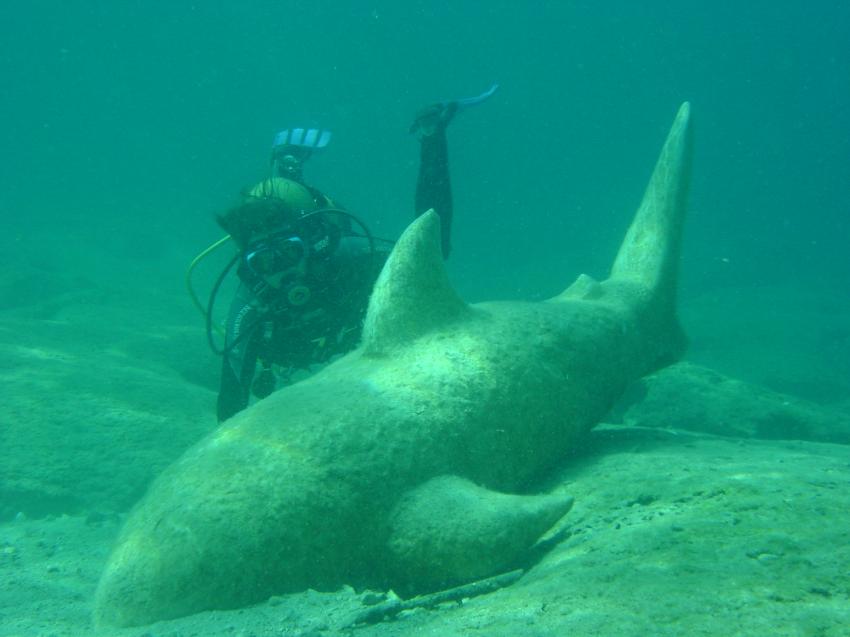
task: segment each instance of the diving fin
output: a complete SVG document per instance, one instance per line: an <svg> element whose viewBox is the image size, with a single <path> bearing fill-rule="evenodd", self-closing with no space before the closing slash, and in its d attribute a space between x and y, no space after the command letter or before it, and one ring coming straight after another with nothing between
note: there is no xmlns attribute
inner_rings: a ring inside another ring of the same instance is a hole
<svg viewBox="0 0 850 637"><path fill-rule="evenodd" d="M488 90L476 96L452 100L441 101L430 105L419 111L408 131L412 134L420 134L424 136L432 135L438 128L447 126L456 114L469 107L481 104L494 95L500 86L495 82Z"/></svg>

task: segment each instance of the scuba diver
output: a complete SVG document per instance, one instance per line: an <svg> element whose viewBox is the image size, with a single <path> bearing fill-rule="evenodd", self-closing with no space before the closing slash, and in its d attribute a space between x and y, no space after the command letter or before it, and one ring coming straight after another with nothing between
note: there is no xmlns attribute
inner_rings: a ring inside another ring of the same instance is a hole
<svg viewBox="0 0 850 637"><path fill-rule="evenodd" d="M373 237L361 219L336 205L331 198L305 182L302 169L310 156L328 146L332 133L316 128L285 129L275 136L271 156L272 176L253 187L236 207L217 217L217 222L229 235L209 248L193 262L188 274L200 259L230 238L239 250L218 278L205 311L210 345L223 359L216 414L220 423L248 406L251 392L260 400L273 392L279 380L274 369L278 367L281 382L287 385L294 370L309 368L353 349L358 343L371 290L394 242ZM409 131L420 140L420 161L415 198L415 217L433 208L441 218L443 257L448 258L453 208L449 174L446 128L459 111L487 100L499 87L495 85L479 96L433 104L420 111ZM239 284L226 319L224 348L216 346L212 332L213 305L221 284L235 265ZM189 282L190 292L200 306Z"/></svg>

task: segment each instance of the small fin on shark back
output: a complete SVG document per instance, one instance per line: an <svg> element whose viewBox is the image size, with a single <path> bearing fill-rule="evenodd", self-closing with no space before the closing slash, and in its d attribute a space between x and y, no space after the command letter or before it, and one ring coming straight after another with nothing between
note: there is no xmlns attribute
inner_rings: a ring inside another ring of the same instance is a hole
<svg viewBox="0 0 850 637"><path fill-rule="evenodd" d="M457 294L450 284L443 260L441 249L439 216L430 209L414 221L405 231L396 244L375 285L370 299L363 330L363 345L365 355L380 355L396 347L405 345L423 334L458 318L468 310L468 306Z"/></svg>

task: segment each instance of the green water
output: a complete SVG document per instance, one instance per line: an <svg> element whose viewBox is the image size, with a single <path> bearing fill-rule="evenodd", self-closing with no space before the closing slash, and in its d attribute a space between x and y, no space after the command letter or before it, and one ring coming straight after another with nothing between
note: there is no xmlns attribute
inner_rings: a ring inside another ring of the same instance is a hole
<svg viewBox="0 0 850 637"><path fill-rule="evenodd" d="M278 129L305 121L333 129L335 142L308 170L308 178L389 235L396 235L410 218L417 145L405 132L415 110L431 101L475 94L497 80L503 89L492 103L455 123L450 137L457 208L454 273L467 297L536 296L555 291L579 268L602 275L638 199L661 139L679 102L692 100L697 128L697 155L684 267L688 291L714 285L824 280L846 288L850 263L846 252L850 113L848 97L850 9L842 2L650 3L616 2L462 2L452 6L430 2L51 2L5 3L0 21L0 115L2 244L20 258L44 259L100 277L97 267L143 269L155 259L158 284L216 233L211 215L232 202L238 190L265 174L271 137Z"/></svg>

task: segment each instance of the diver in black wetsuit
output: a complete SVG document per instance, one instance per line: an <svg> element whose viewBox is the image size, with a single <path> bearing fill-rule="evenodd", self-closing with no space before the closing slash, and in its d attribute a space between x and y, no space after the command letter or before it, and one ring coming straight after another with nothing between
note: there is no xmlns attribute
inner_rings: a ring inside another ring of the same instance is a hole
<svg viewBox="0 0 850 637"><path fill-rule="evenodd" d="M290 129L277 134L272 153L272 177L254 187L241 204L217 219L239 248L237 273L241 282L228 314L217 415L221 423L248 405L251 393L262 399L273 391L278 381L271 367L279 365L286 383L292 370L302 369L353 349L357 344L372 287L391 247L391 242L374 239L360 219L337 207L331 199L303 181L303 163L330 141L330 132L317 129ZM478 97L433 104L420 112L410 130L420 138L420 161L415 200L415 217L433 208L441 218L443 257L447 258L451 249L450 238L453 208L448 166L446 127L461 109L484 101L496 91L496 86ZM255 373L259 361L262 371Z"/></svg>

